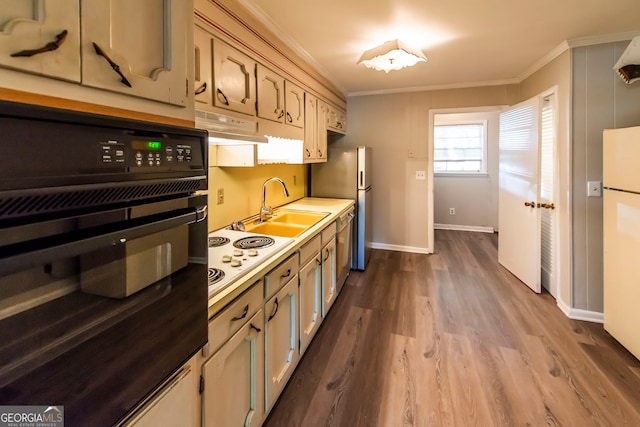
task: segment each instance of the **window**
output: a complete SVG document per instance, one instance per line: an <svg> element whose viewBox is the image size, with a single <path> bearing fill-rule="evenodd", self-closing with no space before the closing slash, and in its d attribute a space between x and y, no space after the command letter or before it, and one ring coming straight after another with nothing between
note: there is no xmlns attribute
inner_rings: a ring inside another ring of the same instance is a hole
<svg viewBox="0 0 640 427"><path fill-rule="evenodd" d="M487 170L486 160L487 156L486 142L487 138L486 120L482 121L449 123L434 126L434 173L439 174L486 174Z"/></svg>

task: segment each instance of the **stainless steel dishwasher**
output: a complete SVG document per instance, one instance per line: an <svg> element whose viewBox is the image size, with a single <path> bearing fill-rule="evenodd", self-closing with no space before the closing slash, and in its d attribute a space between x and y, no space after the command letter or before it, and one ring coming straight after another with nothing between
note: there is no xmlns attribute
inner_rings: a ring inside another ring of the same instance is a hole
<svg viewBox="0 0 640 427"><path fill-rule="evenodd" d="M338 272L338 279L337 283L338 293L340 292L350 272L352 260L352 244L353 240L352 233L352 223L355 215L353 206L349 211L340 216L337 221L337 250Z"/></svg>

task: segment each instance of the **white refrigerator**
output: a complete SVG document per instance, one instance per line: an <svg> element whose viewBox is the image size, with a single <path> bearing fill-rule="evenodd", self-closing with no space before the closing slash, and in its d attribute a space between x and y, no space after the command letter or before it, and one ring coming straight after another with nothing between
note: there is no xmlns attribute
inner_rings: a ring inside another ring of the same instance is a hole
<svg viewBox="0 0 640 427"><path fill-rule="evenodd" d="M640 280L640 167L640 127L605 129L603 136L603 212L604 314L604 328L636 357L640 358Z"/></svg>

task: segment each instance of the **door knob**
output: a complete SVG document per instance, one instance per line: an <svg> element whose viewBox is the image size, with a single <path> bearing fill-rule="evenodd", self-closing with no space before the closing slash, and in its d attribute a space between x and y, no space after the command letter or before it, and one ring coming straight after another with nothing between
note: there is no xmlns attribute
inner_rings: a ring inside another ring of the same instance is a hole
<svg viewBox="0 0 640 427"><path fill-rule="evenodd" d="M536 207L535 201L534 203L533 201L529 202L528 201L524 203L525 206L533 208Z"/></svg>
<svg viewBox="0 0 640 427"><path fill-rule="evenodd" d="M541 204L540 203L540 207L547 209L555 209L555 207L554 203L549 203L551 204L545 203Z"/></svg>

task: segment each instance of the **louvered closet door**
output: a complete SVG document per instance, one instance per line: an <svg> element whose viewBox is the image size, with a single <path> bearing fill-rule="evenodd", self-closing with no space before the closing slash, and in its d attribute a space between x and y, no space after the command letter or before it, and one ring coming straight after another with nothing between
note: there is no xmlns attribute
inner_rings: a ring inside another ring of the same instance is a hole
<svg viewBox="0 0 640 427"><path fill-rule="evenodd" d="M540 228L538 202L538 185L539 181L538 152L539 104L537 96L509 109L500 115L499 149L499 233L498 259L500 263L534 291L538 293L541 291L540 270Z"/></svg>
<svg viewBox="0 0 640 427"><path fill-rule="evenodd" d="M555 102L553 94L543 99L541 111L540 146L540 189L539 193L541 230L541 274L542 286L555 297L557 288L556 284L557 270L555 264L557 245L555 238L557 234L557 224L555 204L556 192L555 186L556 168L554 109Z"/></svg>

